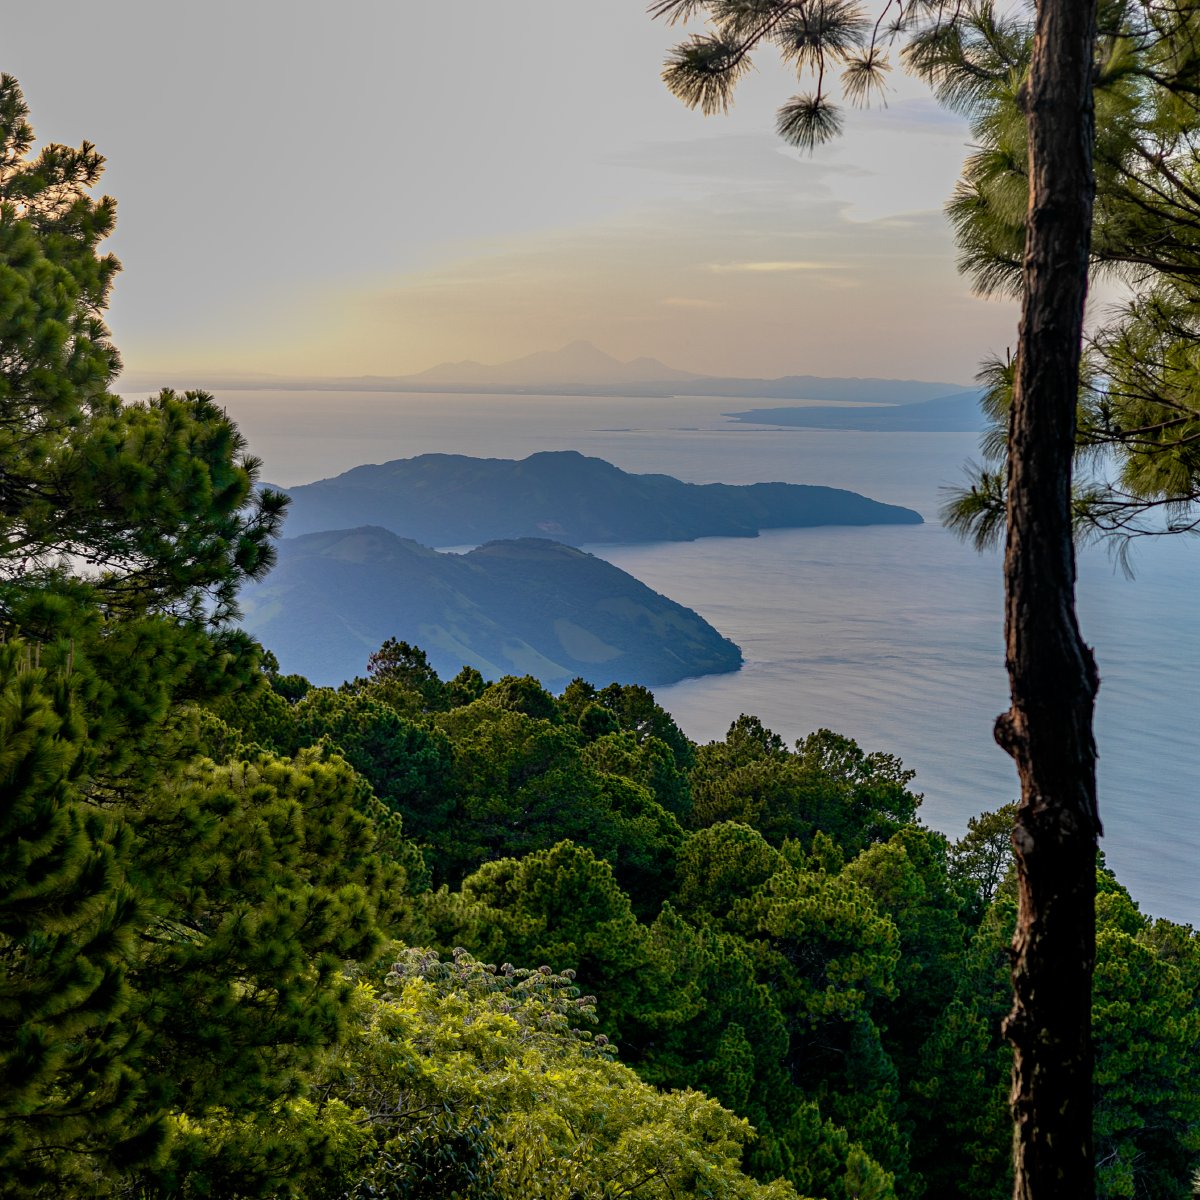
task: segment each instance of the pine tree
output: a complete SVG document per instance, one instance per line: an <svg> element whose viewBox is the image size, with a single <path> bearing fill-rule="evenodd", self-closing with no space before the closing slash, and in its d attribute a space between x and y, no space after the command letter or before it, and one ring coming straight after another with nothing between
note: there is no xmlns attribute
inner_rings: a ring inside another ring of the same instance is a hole
<svg viewBox="0 0 1200 1200"><path fill-rule="evenodd" d="M1200 61L1190 29L1195 19L1195 5L1169 7L1111 3L1101 8L1096 73L1096 102L1100 116L1095 151L1097 194L1091 257L1093 272L1120 279L1133 294L1090 335L1078 406L1076 451L1085 479L1074 491L1073 506L1077 529L1082 536L1105 536L1123 557L1136 537L1196 529L1195 503L1200 496L1200 463L1193 449L1200 409L1200 375L1196 363L1200 206L1195 162L1200 145L1200 106L1192 86ZM944 98L970 115L978 151L969 158L947 211L956 229L961 266L983 294L1018 294L1029 178L1026 161L1027 137L1018 94L1029 64L1032 30L1025 18L984 8L971 13L956 34L930 53L924 66L936 75ZM981 546L1000 539L1004 528L1004 439L1013 382L1013 363L996 359L981 370L992 427L984 440L985 466L971 468L969 482L946 507L949 523Z"/></svg>
<svg viewBox="0 0 1200 1200"><path fill-rule="evenodd" d="M76 149L51 144L30 160L33 135L21 90L11 75L0 76L0 351L0 622L12 628L23 588L62 576L69 558L79 586L81 565L95 600L115 611L169 610L178 616L220 623L232 613L238 583L268 570L285 500L277 493L254 491L258 462L244 455L245 441L205 392L164 393L141 404L125 404L108 390L121 366L102 315L120 263L97 249L115 223L115 201L91 196L105 162L89 142Z"/></svg>
<svg viewBox="0 0 1200 1200"><path fill-rule="evenodd" d="M79 777L87 732L74 691L69 662L53 647L45 655L54 665L36 665L41 649L12 641L0 647L0 1055L0 1171L5 1195L34 1194L46 1177L51 1159L74 1166L88 1159L111 1165L153 1147L157 1130L131 1116L137 1079L125 1062L136 1034L123 1020L130 1006L125 957L140 914L135 898L120 882L119 862L128 841L127 831L81 804Z"/></svg>
<svg viewBox="0 0 1200 1200"><path fill-rule="evenodd" d="M1096 804L1093 710L1099 675L1077 623L1074 600L1075 568L1070 499L1093 198L1095 0L1036 0L1035 32L1021 101L1028 131L1029 195L1022 263L1022 317L1008 436L1005 563L1006 651L1012 707L996 721L996 739L1015 761L1023 790L1014 832L1021 900L1014 965L1014 1011L1008 1027L1015 1046L1014 1094L1016 1197L1086 1196L1095 1191L1090 1106L1092 1066L1088 1013L1095 947L1093 858L1101 829ZM757 46L774 45L800 76L813 78L816 91L790 99L779 111L778 130L792 143L809 149L837 133L841 118L826 94L826 74L840 67L843 90L853 99L868 97L884 80L886 42L903 36L916 63L956 33L969 4L882 2L874 13L861 4L800 0L660 0L650 12L674 20L705 14L713 30L680 45L668 61L663 76L677 96L708 113L725 109Z"/></svg>
<svg viewBox="0 0 1200 1200"><path fill-rule="evenodd" d="M351 1001L343 960L369 961L383 943L382 925L403 928L410 889L405 863L419 863L366 783L343 761L318 749L286 760L244 745L213 716L200 720L194 705L261 682L254 645L229 625L239 583L268 569L284 498L255 491L257 468L235 427L205 393L164 393L143 404L125 404L107 390L120 364L101 317L117 263L97 250L113 223L114 202L89 196L104 163L93 147L49 147L30 162L32 138L20 89L0 76L0 832L0 1185L5 1194L104 1196L126 1190L213 1190L214 1173L186 1131L221 1109L259 1145L280 1148L279 1108L302 1089L305 1066L343 1034ZM246 759L217 765L199 752L220 739Z"/></svg>

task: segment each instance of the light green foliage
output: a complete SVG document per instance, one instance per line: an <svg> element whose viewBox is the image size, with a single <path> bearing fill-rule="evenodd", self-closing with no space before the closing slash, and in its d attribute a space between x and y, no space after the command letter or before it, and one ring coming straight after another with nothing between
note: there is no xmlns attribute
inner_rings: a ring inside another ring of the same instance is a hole
<svg viewBox="0 0 1200 1200"><path fill-rule="evenodd" d="M376 1142L345 1195L403 1197L459 1195L464 1200L544 1197L548 1200L614 1200L618 1197L788 1200L797 1194L785 1183L756 1184L739 1169L742 1148L752 1135L746 1124L696 1092L658 1092L613 1058L610 1048L587 1030L591 1008L566 977L551 972L487 968L461 953L451 962L405 950L382 992L361 988L364 1028L329 1067L322 1091L361 1113Z"/></svg>
<svg viewBox="0 0 1200 1200"><path fill-rule="evenodd" d="M611 865L585 848L566 842L522 858L491 861L464 880L460 894L445 899L443 911L430 910L441 943L463 944L485 959L545 964L576 971L584 985L603 995L602 1026L612 1037L620 1036L628 1023L653 1004L655 982L648 971L651 961L648 932L638 923L629 900L617 884Z"/></svg>
<svg viewBox="0 0 1200 1200"><path fill-rule="evenodd" d="M215 1196L227 1200L342 1200L342 1188L353 1179L362 1160L372 1152L372 1138L359 1113L338 1100L319 1101L306 1097L291 1097L277 1101L266 1112L249 1114L217 1107L202 1116L173 1115L168 1122L171 1152L168 1160L154 1171L141 1174L128 1192L142 1200L205 1200Z"/></svg>

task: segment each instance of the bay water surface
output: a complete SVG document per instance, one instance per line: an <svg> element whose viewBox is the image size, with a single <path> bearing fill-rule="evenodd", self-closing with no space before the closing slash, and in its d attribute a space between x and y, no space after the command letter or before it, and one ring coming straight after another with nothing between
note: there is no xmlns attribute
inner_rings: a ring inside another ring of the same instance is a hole
<svg viewBox="0 0 1200 1200"><path fill-rule="evenodd" d="M924 793L923 820L952 836L961 836L969 817L1016 797L1016 772L992 739L992 721L1006 706L999 554L977 554L937 524L942 487L960 480L963 461L978 456L976 435L779 429L735 422L723 414L752 406L744 399L245 391L219 396L264 462L263 478L288 486L337 474L355 465L436 452L517 459L539 450L577 449L633 472L661 472L694 482L782 481L843 487L921 511L927 525L773 531L752 539L705 538L691 543L585 547L701 614L744 649L746 664L738 673L689 680L654 692L691 738L719 738L740 712L753 713L790 741L823 726L854 737L866 749L893 752L918 773L912 786ZM1108 862L1147 912L1200 925L1200 819L1195 766L1200 745L1200 634L1195 605L1200 545L1187 537L1145 542L1135 550L1133 580L1114 568L1103 547L1088 548L1080 560L1079 608L1085 637L1095 649L1103 681L1097 708L1100 797Z"/></svg>

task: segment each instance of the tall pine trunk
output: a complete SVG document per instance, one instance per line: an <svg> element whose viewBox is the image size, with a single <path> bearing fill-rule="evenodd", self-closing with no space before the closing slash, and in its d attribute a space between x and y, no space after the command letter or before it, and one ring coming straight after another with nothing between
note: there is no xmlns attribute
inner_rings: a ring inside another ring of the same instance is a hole
<svg viewBox="0 0 1200 1200"><path fill-rule="evenodd" d="M1014 946L1014 1007L1005 1028L1014 1049L1013 1085L1015 1196L1019 1200L1091 1200L1095 1195L1092 1132L1091 986L1095 951L1095 858L1098 835L1092 719L1098 680L1092 655L1082 640L1075 615L1075 567L1070 505L1072 456L1094 187L1092 83L1095 0L1039 0L1032 63L1023 98L1029 129L1030 196L1024 266L1024 299L1008 448L1008 535L1005 561L1007 662L1013 707L997 721L996 738L1016 761L1022 796L1013 834L1021 900Z"/></svg>

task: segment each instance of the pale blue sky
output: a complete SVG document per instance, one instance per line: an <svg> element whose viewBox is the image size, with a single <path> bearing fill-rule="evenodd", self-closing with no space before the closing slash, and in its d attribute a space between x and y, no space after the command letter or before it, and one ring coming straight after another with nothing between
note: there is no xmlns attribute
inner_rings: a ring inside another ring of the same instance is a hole
<svg viewBox="0 0 1200 1200"><path fill-rule="evenodd" d="M39 137L73 143L90 138L110 160L105 186L121 205L114 248L125 264L110 319L131 372L230 373L390 374L417 371L446 359L498 361L585 337L624 359L645 354L697 371L763 375L801 373L971 379L978 359L1013 342L1013 308L976 299L955 272L953 244L939 212L966 150L967 130L903 78L886 109L848 113L848 136L807 160L781 146L772 133L775 106L798 88L766 55L728 117L705 119L674 101L658 79L662 56L679 34L647 19L641 0L354 1L338 8L305 0L211 0L203 5L147 0L59 0L6 12L0 66L22 81Z"/></svg>

